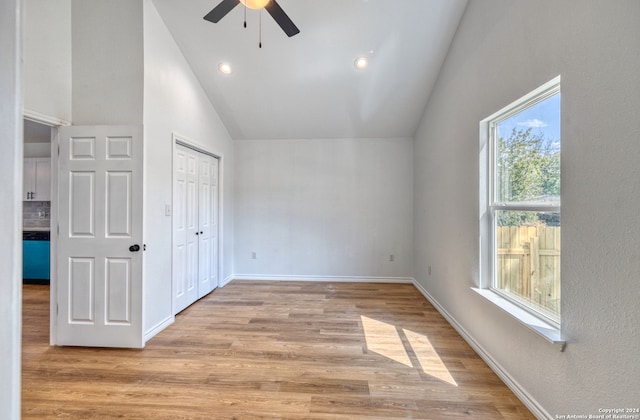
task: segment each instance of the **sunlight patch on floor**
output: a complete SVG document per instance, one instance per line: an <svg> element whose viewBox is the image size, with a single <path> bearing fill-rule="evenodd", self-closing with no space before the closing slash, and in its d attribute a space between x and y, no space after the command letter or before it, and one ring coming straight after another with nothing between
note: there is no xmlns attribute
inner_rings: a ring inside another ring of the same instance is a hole
<svg viewBox="0 0 640 420"><path fill-rule="evenodd" d="M457 386L456 382L444 364L429 340L425 335L420 334L404 329L404 333L408 340L421 366L423 372L448 383L452 385Z"/></svg>
<svg viewBox="0 0 640 420"><path fill-rule="evenodd" d="M454 386L458 385L434 348L427 336L405 329L400 329L394 325L373 319L362 315L361 319L365 337L367 349L409 367L414 367L420 369L426 374L448 383ZM414 366L411 360L407 349L401 338L399 331L405 336L408 342L409 349L413 351L420 366Z"/></svg>
<svg viewBox="0 0 640 420"><path fill-rule="evenodd" d="M413 366L395 326L363 316L361 316L367 347L370 350L395 361L403 364L409 367Z"/></svg>

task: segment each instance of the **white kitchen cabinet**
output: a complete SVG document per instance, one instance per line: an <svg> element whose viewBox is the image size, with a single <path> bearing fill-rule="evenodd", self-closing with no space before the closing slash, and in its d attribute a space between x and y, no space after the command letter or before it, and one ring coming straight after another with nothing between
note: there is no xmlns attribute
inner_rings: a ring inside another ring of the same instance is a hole
<svg viewBox="0 0 640 420"><path fill-rule="evenodd" d="M50 191L51 158L26 158L24 161L24 176L23 201L51 201Z"/></svg>

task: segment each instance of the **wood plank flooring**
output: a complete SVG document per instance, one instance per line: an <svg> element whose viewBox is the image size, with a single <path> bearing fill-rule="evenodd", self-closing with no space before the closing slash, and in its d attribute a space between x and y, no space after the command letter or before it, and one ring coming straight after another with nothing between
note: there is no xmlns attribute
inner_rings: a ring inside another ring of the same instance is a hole
<svg viewBox="0 0 640 420"><path fill-rule="evenodd" d="M148 342L144 350L135 350L49 347L48 342L49 287L40 285L24 285L22 419L249 419L262 418L285 419L381 419L402 418L425 419L535 419L526 408L412 285L385 284L234 281L201 300L178 315L174 324Z"/></svg>

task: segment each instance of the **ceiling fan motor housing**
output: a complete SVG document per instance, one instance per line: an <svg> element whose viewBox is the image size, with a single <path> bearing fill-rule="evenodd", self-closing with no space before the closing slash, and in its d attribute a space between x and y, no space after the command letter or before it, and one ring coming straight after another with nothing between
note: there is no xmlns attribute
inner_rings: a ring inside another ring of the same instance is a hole
<svg viewBox="0 0 640 420"><path fill-rule="evenodd" d="M276 0L223 0L203 18L206 20L214 23L218 22L239 4L244 4L247 8L256 9L265 9L282 29L289 38L301 32L287 15Z"/></svg>
<svg viewBox="0 0 640 420"><path fill-rule="evenodd" d="M271 0L240 0L241 3L245 6L251 9L261 9L265 7L269 2Z"/></svg>

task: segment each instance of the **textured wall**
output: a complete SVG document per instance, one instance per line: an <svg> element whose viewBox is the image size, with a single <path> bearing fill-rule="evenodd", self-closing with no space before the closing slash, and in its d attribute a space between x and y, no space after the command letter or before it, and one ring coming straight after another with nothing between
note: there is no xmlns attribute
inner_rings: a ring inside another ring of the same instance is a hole
<svg viewBox="0 0 640 420"><path fill-rule="evenodd" d="M236 189L235 274L330 276L403 277L412 276L412 139L397 139L364 139L236 141ZM390 254L394 254L394 262L389 261ZM257 258L251 259L254 251Z"/></svg>
<svg viewBox="0 0 640 420"><path fill-rule="evenodd" d="M637 215L640 204L640 19L640 2L633 0L601 1L543 0L539 1L470 0L415 139L415 262L415 277L426 289L521 388L546 416L573 414L599 414L599 408L638 407L640 383L640 315L638 277L640 270L640 224ZM562 328L569 344L564 353L522 327L517 322L469 289L478 284L478 122L559 74L562 78Z"/></svg>

